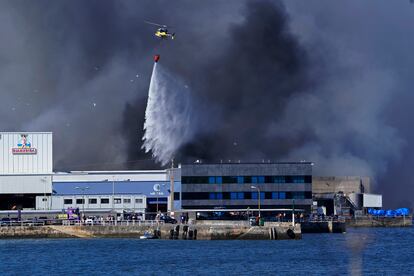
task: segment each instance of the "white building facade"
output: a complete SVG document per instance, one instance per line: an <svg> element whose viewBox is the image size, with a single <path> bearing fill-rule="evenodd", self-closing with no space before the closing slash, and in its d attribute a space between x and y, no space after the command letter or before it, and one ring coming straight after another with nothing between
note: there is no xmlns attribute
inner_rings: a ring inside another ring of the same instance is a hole
<svg viewBox="0 0 414 276"><path fill-rule="evenodd" d="M38 195L46 196L52 194L53 152L53 138L51 132L0 132L0 210L19 209L33 209L35 206L35 197Z"/></svg>
<svg viewBox="0 0 414 276"><path fill-rule="evenodd" d="M144 213L146 209L146 196L138 194L121 194L113 195L87 194L83 195L79 194L75 194L71 195L67 195L39 196L36 197L36 210L45 210L58 211L65 210L69 208L79 209L80 211L89 213L94 212L114 212L121 213L125 211L135 213Z"/></svg>

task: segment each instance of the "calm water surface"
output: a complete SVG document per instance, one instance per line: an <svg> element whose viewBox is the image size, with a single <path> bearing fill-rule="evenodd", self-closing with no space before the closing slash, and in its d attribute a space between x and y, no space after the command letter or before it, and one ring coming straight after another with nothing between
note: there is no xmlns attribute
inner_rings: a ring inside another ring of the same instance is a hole
<svg viewBox="0 0 414 276"><path fill-rule="evenodd" d="M359 275L414 275L414 228L376 229L349 229L347 234L306 234L301 241L180 241L124 239L46 239L0 240L0 275L73 275L78 274L101 275L155 275L172 274L181 275L185 274L200 275L256 275L342 275L346 274Z"/></svg>

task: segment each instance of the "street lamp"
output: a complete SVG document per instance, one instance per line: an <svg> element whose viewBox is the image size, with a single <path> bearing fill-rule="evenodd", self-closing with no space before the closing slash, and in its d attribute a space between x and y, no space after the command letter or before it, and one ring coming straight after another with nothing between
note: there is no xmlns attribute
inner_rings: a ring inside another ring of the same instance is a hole
<svg viewBox="0 0 414 276"><path fill-rule="evenodd" d="M114 199L115 189L115 179L114 181L115 177L116 176L112 176L112 194Z"/></svg>
<svg viewBox="0 0 414 276"><path fill-rule="evenodd" d="M84 211L85 197L85 191L89 189L89 187L87 186L85 187L75 187L75 189L83 191L82 192L82 210L83 216L85 215Z"/></svg>
<svg viewBox="0 0 414 276"><path fill-rule="evenodd" d="M261 217L260 202L260 190L258 186L253 186L252 184L251 189L257 189L258 191L258 205L259 213L259 217Z"/></svg>

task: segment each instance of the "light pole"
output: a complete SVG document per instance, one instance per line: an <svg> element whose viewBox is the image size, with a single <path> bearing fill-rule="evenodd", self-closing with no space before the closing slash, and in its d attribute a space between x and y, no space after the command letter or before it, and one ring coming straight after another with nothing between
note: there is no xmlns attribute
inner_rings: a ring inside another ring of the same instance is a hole
<svg viewBox="0 0 414 276"><path fill-rule="evenodd" d="M112 195L114 199L115 189L115 179L114 181L115 177L116 176L112 176Z"/></svg>
<svg viewBox="0 0 414 276"><path fill-rule="evenodd" d="M295 211L295 199L293 199L292 204L293 202L292 211L292 226L295 226L295 213L294 215Z"/></svg>
<svg viewBox="0 0 414 276"><path fill-rule="evenodd" d="M113 174L112 179L112 209L111 213L114 213L115 208L114 203L115 197L114 199L115 193L115 177Z"/></svg>
<svg viewBox="0 0 414 276"><path fill-rule="evenodd" d="M85 187L75 187L75 189L83 191L82 192L82 210L83 216L85 215L84 211L85 199L85 191L89 189L89 187L87 186Z"/></svg>
<svg viewBox="0 0 414 276"><path fill-rule="evenodd" d="M44 196L42 200L44 204L44 210L48 209L47 208L46 206L47 206L46 189L46 184L47 180L46 177L42 177L41 180L43 182L44 186Z"/></svg>
<svg viewBox="0 0 414 276"><path fill-rule="evenodd" d="M155 184L153 188L156 195L156 212L158 215L159 207L159 202L158 204L159 196L164 193L161 191L161 187L165 187L165 183L160 184L162 185L158 184Z"/></svg>
<svg viewBox="0 0 414 276"><path fill-rule="evenodd" d="M259 218L261 217L260 202L260 196L261 198L260 190L258 186L253 186L252 184L251 188L253 189L257 189L258 191L258 204L259 214Z"/></svg>

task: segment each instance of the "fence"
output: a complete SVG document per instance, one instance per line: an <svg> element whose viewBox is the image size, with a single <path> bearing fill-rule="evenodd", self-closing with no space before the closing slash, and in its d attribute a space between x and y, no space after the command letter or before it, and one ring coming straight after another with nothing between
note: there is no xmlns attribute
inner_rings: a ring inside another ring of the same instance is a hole
<svg viewBox="0 0 414 276"><path fill-rule="evenodd" d="M119 226L159 226L164 224L164 221L150 220L113 220L105 221L107 220L100 221L102 220L90 220L88 219L84 221L76 220L68 220L53 219L49 220L28 220L18 221L14 220L6 221L0 221L0 227L10 227L21 226L19 227L28 226L38 226L53 225L76 226L89 226L93 225L98 226L106 226L110 225Z"/></svg>

